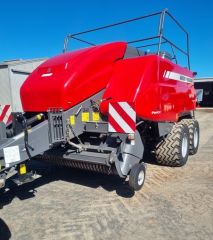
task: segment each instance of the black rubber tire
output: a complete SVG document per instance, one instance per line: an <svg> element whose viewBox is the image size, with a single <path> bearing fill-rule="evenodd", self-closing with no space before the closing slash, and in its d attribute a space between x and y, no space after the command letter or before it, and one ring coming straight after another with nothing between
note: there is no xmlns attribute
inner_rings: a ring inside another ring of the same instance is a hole
<svg viewBox="0 0 213 240"><path fill-rule="evenodd" d="M5 191L4 187L3 189L2 187L0 190L0 195L3 195Z"/></svg>
<svg viewBox="0 0 213 240"><path fill-rule="evenodd" d="M193 155L197 153L199 145L199 139L200 135L199 124L197 120L193 119L184 119L180 121L182 122L180 123L183 123L187 125L189 130L189 155ZM197 132L197 143L195 140L195 135Z"/></svg>
<svg viewBox="0 0 213 240"><path fill-rule="evenodd" d="M129 185L131 189L135 191L139 191L143 186L145 181L146 173L146 169L144 163L138 163L140 164L135 164L132 168L130 172L129 179ZM143 180L139 185L139 175L142 171L144 175Z"/></svg>
<svg viewBox="0 0 213 240"><path fill-rule="evenodd" d="M155 150L155 157L157 162L162 165L166 166L177 167L185 165L188 159L189 151L189 130L186 124L178 123L173 126L173 127L170 133L156 145ZM186 152L183 156L182 147L183 144L187 144L186 148ZM182 140L186 139L186 141Z"/></svg>

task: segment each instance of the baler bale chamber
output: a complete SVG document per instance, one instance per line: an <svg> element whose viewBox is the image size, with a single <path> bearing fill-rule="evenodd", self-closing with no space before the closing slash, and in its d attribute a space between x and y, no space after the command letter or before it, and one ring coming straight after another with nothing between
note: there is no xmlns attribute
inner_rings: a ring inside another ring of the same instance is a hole
<svg viewBox="0 0 213 240"><path fill-rule="evenodd" d="M144 150L153 153L158 163L170 166L181 166L185 164L189 155L197 152L199 141L199 125L195 119L194 112L196 105L196 98L193 83L194 73L190 70L188 34L180 24L168 11L164 10L156 13L67 36L64 45L64 53L47 60L32 72L22 86L20 92L21 100L24 113L17 113L12 126L11 136L1 136L0 155L2 163L1 178L6 179L8 170L17 167L21 176L24 162L38 155L41 159L62 165L69 166L111 174L117 174L122 178L129 178L129 185L134 190L140 190L144 183L146 171L144 161ZM97 45L82 38L84 34L90 33L149 18L159 16L158 36L126 42L122 41L101 44ZM186 36L186 51L177 46L164 36L164 22L166 16L177 25ZM67 52L68 42L70 38L90 45L88 48ZM174 49L181 52L187 59L187 68L178 64ZM155 52L146 52L141 50L149 45L157 47ZM162 44L167 44L173 52L169 53L162 50ZM152 40L155 43L140 45L148 40ZM7 127L1 127L1 132L7 132ZM140 43L139 47L134 45Z"/></svg>

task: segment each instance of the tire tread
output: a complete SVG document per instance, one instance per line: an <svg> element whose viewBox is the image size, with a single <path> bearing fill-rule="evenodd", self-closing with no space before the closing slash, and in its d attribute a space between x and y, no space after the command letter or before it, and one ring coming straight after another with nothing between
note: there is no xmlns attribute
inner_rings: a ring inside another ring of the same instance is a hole
<svg viewBox="0 0 213 240"><path fill-rule="evenodd" d="M186 160L181 157L181 147L183 132L187 132L187 135L189 135L188 131L189 131L186 125L182 123L178 123L173 126L173 127L170 133L156 145L155 150L155 155L156 159L159 164L173 167L182 166L185 164L188 156L187 155Z"/></svg>

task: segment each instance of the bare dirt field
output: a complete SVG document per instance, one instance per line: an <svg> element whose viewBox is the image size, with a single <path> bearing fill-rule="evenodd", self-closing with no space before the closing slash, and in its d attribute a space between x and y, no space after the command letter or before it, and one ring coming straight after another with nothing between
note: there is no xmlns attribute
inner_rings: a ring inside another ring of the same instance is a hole
<svg viewBox="0 0 213 240"><path fill-rule="evenodd" d="M195 240L208 240L213 239L213 111L205 112L198 111L196 115L200 123L201 133L200 149L197 155L189 157L188 163L183 168L175 168L163 167L149 164L147 168L147 175L144 188L135 194L129 190L128 185L124 183L117 177L109 176L72 169L49 167L36 162L33 163L41 175L34 182L18 187L11 185L11 189L0 195L0 240L8 239L19 240L50 240L113 239L148 239L181 240L186 239Z"/></svg>

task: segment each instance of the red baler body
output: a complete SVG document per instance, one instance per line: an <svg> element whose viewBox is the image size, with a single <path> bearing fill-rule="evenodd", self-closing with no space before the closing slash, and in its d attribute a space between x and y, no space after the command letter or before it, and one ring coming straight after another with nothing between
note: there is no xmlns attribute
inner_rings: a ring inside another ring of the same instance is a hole
<svg viewBox="0 0 213 240"><path fill-rule="evenodd" d="M59 108L66 110L76 105L100 91L104 89L103 99L109 99L102 102L100 108L102 114L108 115L108 105L110 101L125 101L135 103L137 117L154 121L177 121L179 114L196 109L196 102L195 91L193 86L193 82L189 82L170 78L168 72L190 79L194 76L192 72L157 55L147 55L130 58L124 58L127 44L123 42L117 42L88 48L72 52L59 55L48 60L42 64L30 75L21 88L21 96L23 108L25 112L45 112L50 108Z"/></svg>

